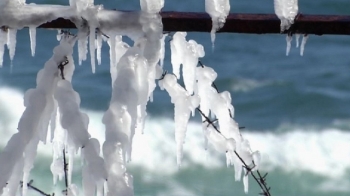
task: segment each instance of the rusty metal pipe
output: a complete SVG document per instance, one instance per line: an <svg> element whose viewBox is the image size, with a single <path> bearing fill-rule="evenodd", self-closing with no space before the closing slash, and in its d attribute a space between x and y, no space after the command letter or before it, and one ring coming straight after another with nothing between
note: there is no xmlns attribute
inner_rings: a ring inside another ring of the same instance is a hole
<svg viewBox="0 0 350 196"><path fill-rule="evenodd" d="M296 19L294 24L288 32L282 32L285 33L294 33L322 35L324 34L341 35L350 35L350 16L326 15L306 15L300 14ZM224 26L219 32L257 34L280 34L280 20L273 14L230 14L228 17ZM164 28L163 31L176 31L199 32L210 32L212 24L211 18L205 13L183 12L163 12L161 13ZM75 28L75 26L71 21L60 18L44 24L38 27L41 28L54 28L58 29Z"/></svg>

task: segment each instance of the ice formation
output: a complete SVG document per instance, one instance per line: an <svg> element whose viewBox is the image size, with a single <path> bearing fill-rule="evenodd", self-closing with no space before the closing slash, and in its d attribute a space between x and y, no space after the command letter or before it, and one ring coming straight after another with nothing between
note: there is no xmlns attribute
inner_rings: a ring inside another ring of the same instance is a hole
<svg viewBox="0 0 350 196"><path fill-rule="evenodd" d="M185 141L187 126L191 113L194 114L194 110L198 107L199 103L199 97L196 95L191 96L182 86L178 84L175 75L167 74L160 82L160 87L165 89L171 97L171 101L175 107L174 111L175 129L175 140L177 144L177 162L178 166L181 166L181 162L183 154L183 145Z"/></svg>
<svg viewBox="0 0 350 196"><path fill-rule="evenodd" d="M164 0L140 0L140 3L142 11L149 13L159 13L164 6Z"/></svg>
<svg viewBox="0 0 350 196"><path fill-rule="evenodd" d="M173 39L171 41L171 60L173 68L173 72L177 78L180 78L180 67L182 64L182 74L185 86L187 91L191 94L194 92L195 78L195 73L199 58L204 57L205 54L203 46L199 44L193 40L186 41L186 37L187 33L181 32L177 32L173 35Z"/></svg>
<svg viewBox="0 0 350 196"><path fill-rule="evenodd" d="M292 35L289 35L289 33L286 37L286 43L287 41L286 50L286 56L288 56L290 52L292 39Z"/></svg>
<svg viewBox="0 0 350 196"><path fill-rule="evenodd" d="M215 35L216 31L217 31L223 27L226 21L226 19L230 11L230 1L228 0L205 0L205 11L211 16L212 20L211 40L214 47L215 37Z"/></svg>
<svg viewBox="0 0 350 196"><path fill-rule="evenodd" d="M300 56L303 56L305 48L305 46L309 36L306 34L302 35L302 39L301 44L300 43L299 45L299 40L301 36L301 34L296 34L296 45L297 49L299 46L300 45ZM292 37L293 36L288 34L286 38L287 45L286 50L286 56L288 56L291 48Z"/></svg>
<svg viewBox="0 0 350 196"><path fill-rule="evenodd" d="M305 47L307 41L309 36L307 34L303 35L303 36L300 48L300 55L303 56Z"/></svg>
<svg viewBox="0 0 350 196"><path fill-rule="evenodd" d="M193 40L186 41L186 32L175 33L170 44L173 74L162 74L165 49L162 20L159 14L164 5L164 0L140 0L141 12L122 12L107 10L95 5L93 0L69 0L70 6L61 6L26 4L24 0L0 1L0 65L2 65L5 44L9 48L10 59L14 59L17 30L29 26L31 54L35 55L36 41L36 29L39 25L57 18L65 18L74 22L78 29L78 35L73 35L61 30L58 36L60 44L54 48L53 55L45 64L44 68L37 73L37 88L28 90L24 97L25 110L18 124L18 133L14 134L0 155L0 192L4 195L15 195L20 179L24 184L21 194L25 196L28 190L26 186L36 153L38 142L51 142L53 147L53 159L50 168L52 172L54 184L65 177L65 161L66 155L68 160L67 194L72 196L79 194L78 187L72 182L72 173L74 165L74 157L80 152L82 160L82 182L84 195L133 196L133 176L127 172L126 163L131 160L133 136L137 130L143 132L143 125L147 115L146 108L148 101L153 101L153 92L156 87L156 80L159 79L159 86L167 91L174 106L175 133L177 164L181 165L188 121L197 109L201 111L206 149L208 141L218 151L226 154L227 166L234 165L236 181L241 179L243 164L236 154L249 166L255 165L257 169L260 164L260 155L258 151L252 152L248 141L243 138L234 119L234 108L231 103L231 94L226 91L220 92L212 86L218 74L211 68L203 65L198 67L199 58L205 56L204 47ZM97 139L91 138L88 129L89 117L80 110L80 96L74 89L71 83L75 66L73 59L73 47L77 42L78 48L79 65L90 55L92 73L95 72L95 62L101 63L101 50L104 40L110 47L110 70L112 85L112 95L109 107L101 120L105 126L105 140L102 146ZM229 0L206 0L206 10L212 18L213 26L211 33L212 43L215 39L215 32L223 26L230 9ZM122 41L125 34L135 42L130 46ZM219 122L211 122L206 118L211 115L217 118ZM243 180L246 192L248 188L248 178L244 175ZM185 88L177 82L182 76ZM303 49L307 38L300 45ZM182 74L179 73L182 64Z"/></svg>
<svg viewBox="0 0 350 196"><path fill-rule="evenodd" d="M280 24L281 30L280 28L281 32L285 32L284 31L289 29L290 27L294 22L294 20L298 13L298 0L274 0L274 7L275 13L277 16L281 21L281 26Z"/></svg>

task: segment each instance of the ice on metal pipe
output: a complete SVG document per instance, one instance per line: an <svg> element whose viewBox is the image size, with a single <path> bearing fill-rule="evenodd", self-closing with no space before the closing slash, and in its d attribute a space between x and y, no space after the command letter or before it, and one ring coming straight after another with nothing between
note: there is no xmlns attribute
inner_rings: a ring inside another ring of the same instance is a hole
<svg viewBox="0 0 350 196"><path fill-rule="evenodd" d="M280 28L281 32L285 32L284 31L289 29L292 24L294 24L294 20L298 13L298 0L274 0L274 7L275 13L277 16L281 21Z"/></svg>
<svg viewBox="0 0 350 196"><path fill-rule="evenodd" d="M303 56L306 43L309 37L307 34L305 34L302 39L301 45L300 48L300 55Z"/></svg>
<svg viewBox="0 0 350 196"><path fill-rule="evenodd" d="M212 20L211 39L211 41L214 48L215 37L215 33L223 27L226 21L227 16L229 15L230 9L230 1L228 0L205 0L205 11L211 16Z"/></svg>
<svg viewBox="0 0 350 196"><path fill-rule="evenodd" d="M172 74L166 74L163 79L159 81L160 85L166 90L171 98L171 102L175 105L174 111L175 131L175 140L177 144L177 162L178 166L181 166L182 157L183 153L183 145L185 141L187 126L190 116L191 112L193 113L196 107L198 107L200 99L196 94L192 96L180 85L177 82L176 76Z"/></svg>
<svg viewBox="0 0 350 196"><path fill-rule="evenodd" d="M35 56L36 40L36 27L30 27L29 30L30 39L31 51L32 56Z"/></svg>
<svg viewBox="0 0 350 196"><path fill-rule="evenodd" d="M292 39L292 35L287 35L286 38L287 45L286 48L286 56L288 56L290 52Z"/></svg>
<svg viewBox="0 0 350 196"><path fill-rule="evenodd" d="M159 13L164 6L164 0L140 0L140 3L142 11L149 13Z"/></svg>

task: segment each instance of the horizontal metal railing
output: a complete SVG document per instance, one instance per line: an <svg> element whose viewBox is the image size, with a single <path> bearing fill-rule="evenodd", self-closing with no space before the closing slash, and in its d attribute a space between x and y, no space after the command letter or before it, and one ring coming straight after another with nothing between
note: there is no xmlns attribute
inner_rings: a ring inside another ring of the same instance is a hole
<svg viewBox="0 0 350 196"><path fill-rule="evenodd" d="M350 16L328 15L307 15L299 14L296 18L294 24L288 32L281 32L284 33L293 33L323 35L323 34L344 35L350 35ZM218 31L219 32L241 33L256 34L265 34L280 33L280 20L273 14L229 14L229 15L223 28ZM211 18L205 13L183 12L161 12L162 20L164 28L163 31L176 31L199 32L210 32L212 24ZM69 28L75 28L75 25L71 21L61 18L41 25L39 28L56 28L60 29Z"/></svg>

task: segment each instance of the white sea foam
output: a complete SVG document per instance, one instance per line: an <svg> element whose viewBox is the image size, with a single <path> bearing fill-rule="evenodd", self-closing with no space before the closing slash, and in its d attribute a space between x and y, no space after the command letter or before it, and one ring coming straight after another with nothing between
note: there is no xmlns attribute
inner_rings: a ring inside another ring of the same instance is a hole
<svg viewBox="0 0 350 196"><path fill-rule="evenodd" d="M346 132L336 129L330 129L316 130L316 128L296 127L290 126L287 132L280 133L268 132L254 132L245 130L242 133L245 138L249 140L253 151L258 149L262 154L262 170L272 170L276 168L280 168L287 172L291 172L296 170L311 172L315 174L333 178L342 178L350 168L350 132ZM132 159L132 165L137 165L154 172L159 171L165 174L171 174L177 171L176 160L176 145L174 137L174 122L170 119L150 117L146 123L144 134L136 133L134 140ZM213 168L224 167L225 163L224 156L210 150L208 154L204 149L204 140L199 122L190 122L188 128L188 132L186 142L184 146L184 161L181 167L186 167L194 164L198 164L208 168ZM23 101L23 93L17 90L10 88L2 87L0 90L0 138L0 146L3 147L9 139L12 134L16 132L18 120L24 110ZM103 112L98 112L85 110L90 117L89 131L92 136L102 141L104 138L104 129L101 121ZM41 147L38 152L43 156L51 156L51 149Z"/></svg>
<svg viewBox="0 0 350 196"><path fill-rule="evenodd" d="M230 89L231 90L235 92L248 92L257 88L259 88L277 83L278 82L270 81L260 81L252 79L243 78L239 78L236 80L231 82Z"/></svg>

